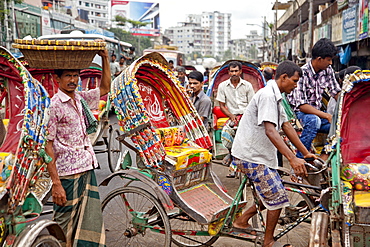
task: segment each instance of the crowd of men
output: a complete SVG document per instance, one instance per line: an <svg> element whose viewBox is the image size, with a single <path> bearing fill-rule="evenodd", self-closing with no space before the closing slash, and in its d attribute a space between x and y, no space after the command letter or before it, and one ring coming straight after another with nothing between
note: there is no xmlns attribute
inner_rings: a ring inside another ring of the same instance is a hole
<svg viewBox="0 0 370 247"><path fill-rule="evenodd" d="M336 47L330 40L322 38L312 47L312 59L301 67L290 61L285 61L279 64L275 72L268 69L262 72L268 82L265 87L255 92L250 82L242 79L242 64L236 61L230 62L228 66L229 79L219 85L216 100L219 104L222 112L229 118L227 125L238 126L229 151L227 163L244 173L255 183L261 204L261 209L268 209L264 243L265 247L282 246L272 238L282 208L288 206L288 197L277 171L278 163L277 153L279 152L286 157L297 176L307 176L304 158L318 158L310 150L311 144L317 133L329 131L333 112L321 110L323 92L327 89L334 103L341 89L340 82L343 75L359 68L351 67L336 78L332 65L332 59L337 53ZM111 79L119 75L135 58L134 48L130 48L127 54L122 54L118 63L116 54L111 54L111 62L107 51L102 51L98 54L103 58L101 87L84 93L76 91L79 74L79 70L62 70L57 72L57 80L59 84L59 92L51 99L48 142L45 150L54 159L47 167L53 182L52 192L55 213L54 218L62 227L67 237L67 246L84 246L88 243L98 246L104 246L105 238L98 191L94 171L98 164L86 131L83 100L90 105L98 103L99 98L109 92ZM176 71L181 85L189 90L189 96L206 127L208 124L212 109L211 99L204 93L204 84L209 75L194 70L187 76L184 67L178 67ZM255 231L247 221L258 211L254 205L243 213L233 224L235 229L253 234ZM299 137L288 120L282 102L284 92L303 128L303 132ZM299 152L295 155L285 144L279 134L282 129ZM235 173L231 172L227 177L235 177ZM94 216L92 220L89 214ZM327 155L324 150L323 155Z"/></svg>

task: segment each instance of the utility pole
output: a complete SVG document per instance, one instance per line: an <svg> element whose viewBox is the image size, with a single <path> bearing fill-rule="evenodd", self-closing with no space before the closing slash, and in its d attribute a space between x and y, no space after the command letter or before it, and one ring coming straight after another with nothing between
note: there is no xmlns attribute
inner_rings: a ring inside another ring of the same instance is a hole
<svg viewBox="0 0 370 247"><path fill-rule="evenodd" d="M273 51L273 56L272 61L275 62L279 62L279 48L278 43L277 26L277 16L278 4L278 0L276 0L275 3L275 20L274 31L272 47Z"/></svg>
<svg viewBox="0 0 370 247"><path fill-rule="evenodd" d="M312 57L312 53L311 52L313 44L313 0L309 0L309 15L308 28L309 42L309 46L308 50L307 57Z"/></svg>
<svg viewBox="0 0 370 247"><path fill-rule="evenodd" d="M13 28L13 40L14 42L16 38L17 40L17 35L16 20L15 9L15 5L14 0L11 0L12 17L13 21L12 23L13 25L12 30Z"/></svg>
<svg viewBox="0 0 370 247"><path fill-rule="evenodd" d="M266 16L264 16L263 28L263 55L262 62L266 61L265 60L265 51L267 47L266 46L266 35L267 37L266 32Z"/></svg>
<svg viewBox="0 0 370 247"><path fill-rule="evenodd" d="M8 15L7 12L4 12L4 20L5 32L6 40L5 38L5 43L6 49L10 50L10 43L11 41L10 36L11 36L9 31L10 31L8 19ZM4 10L7 10L8 8L7 4L7 0L5 0L4 3Z"/></svg>

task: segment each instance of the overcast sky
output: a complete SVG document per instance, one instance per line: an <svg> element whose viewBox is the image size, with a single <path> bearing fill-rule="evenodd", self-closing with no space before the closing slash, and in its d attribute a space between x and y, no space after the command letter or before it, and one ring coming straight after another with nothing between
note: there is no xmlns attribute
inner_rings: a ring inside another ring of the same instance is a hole
<svg viewBox="0 0 370 247"><path fill-rule="evenodd" d="M262 28L258 26L253 26L245 25L248 23L262 25L263 20L263 16L266 16L266 21L270 23L274 21L274 12L272 9L274 0L182 0L184 1L176 0L158 0L153 2L160 2L160 19L162 31L171 26L177 26L177 23L185 21L186 15L189 14L200 14L205 11L210 12L218 11L222 13L231 13L231 21L232 28L231 37L232 39L245 38L245 35L249 34L250 30L257 30L260 35L262 32ZM137 0L135 1L151 2L150 0ZM279 17L280 12L278 14Z"/></svg>

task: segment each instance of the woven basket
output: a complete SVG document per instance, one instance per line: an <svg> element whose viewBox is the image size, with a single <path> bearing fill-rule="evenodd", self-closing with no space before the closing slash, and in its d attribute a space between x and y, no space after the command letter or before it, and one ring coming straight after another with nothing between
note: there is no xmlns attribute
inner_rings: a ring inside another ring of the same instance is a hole
<svg viewBox="0 0 370 247"><path fill-rule="evenodd" d="M83 69L89 67L94 57L100 50L104 50L106 44L105 42L87 41L78 41L56 40L20 40L18 38L12 46L14 48L18 48L23 54L26 60L32 68L47 69Z"/></svg>

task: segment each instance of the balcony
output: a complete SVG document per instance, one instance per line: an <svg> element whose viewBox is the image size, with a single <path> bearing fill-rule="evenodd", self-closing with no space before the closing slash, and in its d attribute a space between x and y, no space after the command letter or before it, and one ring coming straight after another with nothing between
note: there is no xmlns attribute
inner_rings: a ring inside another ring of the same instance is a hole
<svg viewBox="0 0 370 247"><path fill-rule="evenodd" d="M290 1L290 6L286 9L285 13L281 16L277 23L277 29L280 30L286 30L290 31L292 30L299 25L300 20L299 19L299 9L298 5L301 7L302 11L301 10L302 16L302 23L308 20L309 14L309 4L308 0L293 0L295 1ZM319 10L318 8L320 4L321 5L332 2L329 0L313 0L313 6L314 16Z"/></svg>

